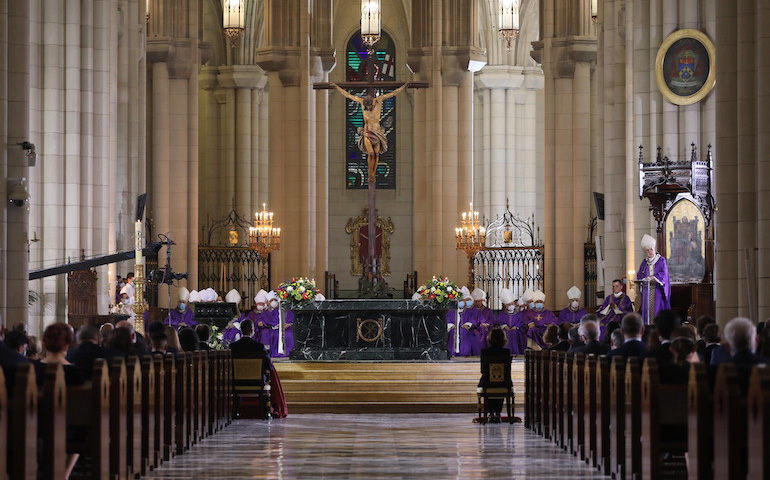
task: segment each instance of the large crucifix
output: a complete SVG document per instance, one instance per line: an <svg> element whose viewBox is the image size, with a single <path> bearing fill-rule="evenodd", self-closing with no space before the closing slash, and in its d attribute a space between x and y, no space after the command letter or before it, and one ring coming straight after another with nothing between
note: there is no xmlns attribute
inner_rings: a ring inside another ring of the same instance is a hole
<svg viewBox="0 0 770 480"><path fill-rule="evenodd" d="M336 88L347 98L360 104L364 121L364 125L358 129L359 138L358 147L366 155L368 167L368 251L359 285L359 292L371 289L371 292L382 292L388 288L376 256L376 171L379 161L380 155L386 152L388 147L386 133L380 124L382 106L385 100L394 96L407 88L425 88L429 85L424 82L413 82L377 81L375 71L378 60L371 42L368 46L366 74L368 79L364 82L328 83L320 83L314 84L314 89L327 89ZM348 93L348 89L365 89L368 93L364 98ZM376 90L393 90L388 93L376 96Z"/></svg>

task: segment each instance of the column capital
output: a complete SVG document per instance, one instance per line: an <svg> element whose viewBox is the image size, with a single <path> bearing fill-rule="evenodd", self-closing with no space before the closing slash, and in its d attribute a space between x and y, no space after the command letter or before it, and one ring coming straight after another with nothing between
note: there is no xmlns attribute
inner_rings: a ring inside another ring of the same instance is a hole
<svg viewBox="0 0 770 480"><path fill-rule="evenodd" d="M476 83L480 88L493 89L512 89L539 90L543 88L544 84L542 69L529 67L503 65L485 66L476 76Z"/></svg>
<svg viewBox="0 0 770 480"><path fill-rule="evenodd" d="M206 62L210 56L211 50L211 45L207 43L187 38L154 37L147 40L147 58L148 62L167 64L169 78L176 79L188 79L193 72L193 67L197 68L201 64Z"/></svg>
<svg viewBox="0 0 770 480"><path fill-rule="evenodd" d="M233 89L241 89L239 88L251 89L264 88L267 82L267 77L264 71L259 66L253 65L234 65L230 66L222 66L218 68L217 79L219 85L224 88Z"/></svg>
<svg viewBox="0 0 770 480"><path fill-rule="evenodd" d="M470 46L462 47L444 47L440 48L441 60L441 72L444 85L459 86L466 72L477 72L486 65L487 59L485 51L481 48ZM434 67L433 48L410 48L407 53L407 63L411 71L423 79L430 77L430 72Z"/></svg>
<svg viewBox="0 0 770 480"><path fill-rule="evenodd" d="M267 48L258 49L256 53L256 62L265 72L277 72L280 79L284 86L296 86L300 85L300 76L302 73L300 67L300 60L303 47L282 47L275 46Z"/></svg>

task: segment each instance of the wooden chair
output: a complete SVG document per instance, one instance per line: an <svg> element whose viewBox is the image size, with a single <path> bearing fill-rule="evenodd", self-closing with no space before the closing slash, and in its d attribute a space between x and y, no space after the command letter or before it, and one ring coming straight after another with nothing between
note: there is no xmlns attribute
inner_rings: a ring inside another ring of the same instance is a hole
<svg viewBox="0 0 770 480"><path fill-rule="evenodd" d="M616 480L624 480L625 446L625 401L624 396L625 386L624 382L625 368L625 359L621 357L612 357L610 364L610 422L609 426L610 434L610 472Z"/></svg>
<svg viewBox="0 0 770 480"><path fill-rule="evenodd" d="M682 455L687 451L687 439L677 438L665 429L679 428L686 432L688 415L687 406L687 386L676 384L661 384L658 372L657 360L653 358L647 358L642 368L641 387L641 438L644 442L634 442L634 445L641 444L641 474L643 479L648 480L658 479L663 476L664 466L661 460L661 454L667 452L671 454ZM625 465L630 472L631 465ZM626 441L633 440L630 436Z"/></svg>
<svg viewBox="0 0 770 480"><path fill-rule="evenodd" d="M115 358L113 362L110 382L110 474L113 479L122 480L126 479L128 474L127 455L127 403L128 399L126 366L124 358Z"/></svg>
<svg viewBox="0 0 770 480"><path fill-rule="evenodd" d="M588 465L596 465L597 459L597 420L596 397L597 393L596 386L596 371L597 359L596 355L587 355L585 361L583 382L584 386L583 407L584 438L582 451L580 456Z"/></svg>
<svg viewBox="0 0 770 480"><path fill-rule="evenodd" d="M67 397L64 371L61 364L47 364L45 370L43 387L40 393L38 416L39 437L41 445L40 468L43 478L61 478L66 468L67 453L66 448L66 401Z"/></svg>
<svg viewBox="0 0 770 480"><path fill-rule="evenodd" d="M511 377L511 366L510 359L508 362L482 363L482 369L487 370L486 372L482 372L489 380L488 385L477 387L477 407L480 423L487 423L489 419L488 400L501 400L505 402L506 411L509 423L514 423L512 404L514 396Z"/></svg>
<svg viewBox="0 0 770 480"><path fill-rule="evenodd" d="M710 388L708 366L703 363L693 363L691 367L688 388L688 452L689 459L688 468L688 477L692 480L711 480L713 476L712 466L713 456L713 439L714 435L713 420L713 395Z"/></svg>
<svg viewBox="0 0 770 480"><path fill-rule="evenodd" d="M249 397L259 399L264 413L264 418L270 418L271 414L269 372L263 372L263 360L258 358L232 358L233 371L232 378L233 393L238 405L240 398Z"/></svg>
<svg viewBox="0 0 770 480"><path fill-rule="evenodd" d="M610 367L609 358L604 355L598 357L596 367L596 387L597 393L595 397L597 418L597 453L596 457L597 461L595 465L603 475L610 475Z"/></svg>
<svg viewBox="0 0 770 480"><path fill-rule="evenodd" d="M585 357L581 352L575 355L572 370L572 396L571 400L572 404L572 436L569 451L572 455L580 457L581 456L584 439L584 414L583 410L584 404L584 375Z"/></svg>
<svg viewBox="0 0 770 480"><path fill-rule="evenodd" d="M639 478L641 471L641 440L641 365L639 359L631 356L626 362L624 382L625 420L624 426L625 438L625 462L623 466L625 477L632 479ZM650 441L645 438L646 443Z"/></svg>
<svg viewBox="0 0 770 480"><path fill-rule="evenodd" d="M748 453L748 478L754 478L765 479L770 477L770 456L768 452L770 448L770 369L765 365L760 365L753 368L750 382L748 402L748 434L749 438Z"/></svg>

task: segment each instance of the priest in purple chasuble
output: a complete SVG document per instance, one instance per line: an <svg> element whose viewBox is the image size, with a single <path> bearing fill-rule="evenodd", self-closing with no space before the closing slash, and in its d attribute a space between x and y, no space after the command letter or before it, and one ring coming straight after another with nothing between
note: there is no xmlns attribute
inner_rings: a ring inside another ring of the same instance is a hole
<svg viewBox="0 0 770 480"><path fill-rule="evenodd" d="M575 324L579 323L583 316L588 313L580 304L580 298L582 297L582 293L578 287L572 286L567 292L569 302L566 308L562 309L559 313L558 320L558 324L566 323Z"/></svg>
<svg viewBox="0 0 770 480"><path fill-rule="evenodd" d="M473 331L473 323L466 320L466 313L471 309L473 302L469 289L464 285L460 290L460 295L461 299L458 302L458 310L455 312L451 311L447 313L448 343L449 352L453 355L460 356L471 356L473 349L472 344L474 340ZM459 315L459 349L455 351L455 329L457 325L456 315Z"/></svg>
<svg viewBox="0 0 770 480"><path fill-rule="evenodd" d="M602 305L596 310L603 330L606 325L613 321L621 325L623 316L633 311L633 305L631 300L623 291L623 283L619 278L612 281L612 293L606 297Z"/></svg>
<svg viewBox="0 0 770 480"><path fill-rule="evenodd" d="M268 354L272 357L275 353L272 348L277 348L277 340L272 337L277 336L277 330L272 330L277 321L274 314L267 310L268 299L266 290L261 289L254 298L255 304L253 309L245 317L254 321L255 329L254 339L264 344L268 350Z"/></svg>
<svg viewBox="0 0 770 480"><path fill-rule="evenodd" d="M558 320L552 311L545 309L544 304L545 298L545 294L538 289L534 294L533 302L530 303L530 308L523 313L523 319L529 328L527 333L528 345L531 343L537 345L541 348L546 347L543 338L547 326L553 324L557 324Z"/></svg>
<svg viewBox="0 0 770 480"><path fill-rule="evenodd" d="M507 348L515 355L523 354L526 347L526 337L520 333L524 330L519 329L522 325L521 314L514 298L513 290L503 288L500 292L500 299L503 307L497 316L494 325L496 328L500 328L505 332L507 339Z"/></svg>
<svg viewBox="0 0 770 480"><path fill-rule="evenodd" d="M269 335L269 352L271 357L284 357L288 355L289 350L284 349L284 353L279 353L280 333L280 320L279 299L273 290L267 293L267 299L265 313L267 315L266 319L271 326L272 330ZM284 329L284 345L286 345L286 332Z"/></svg>
<svg viewBox="0 0 770 480"><path fill-rule="evenodd" d="M178 300L176 307L170 310L168 315L165 320L164 323L178 329L181 326L194 326L198 323L193 320L194 316L193 310L189 306L190 293L185 287L181 287L178 292L177 296Z"/></svg>
<svg viewBox="0 0 770 480"><path fill-rule="evenodd" d="M658 312L665 309L670 309L670 298L671 292L670 281L666 259L655 251L656 241L653 237L645 234L640 243L646 255L637 272L637 279L646 281L640 287L641 296L640 301L640 313L645 324L649 324Z"/></svg>

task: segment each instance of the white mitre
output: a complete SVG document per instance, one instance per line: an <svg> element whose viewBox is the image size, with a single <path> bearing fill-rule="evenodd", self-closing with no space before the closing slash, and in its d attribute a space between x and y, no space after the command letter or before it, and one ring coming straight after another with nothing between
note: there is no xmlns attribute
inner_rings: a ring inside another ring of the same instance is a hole
<svg viewBox="0 0 770 480"><path fill-rule="evenodd" d="M514 302L515 300L514 295L512 290L505 288L501 289L499 297L501 302L503 305L507 305Z"/></svg>
<svg viewBox="0 0 770 480"><path fill-rule="evenodd" d="M463 286L460 290L462 297L463 300L468 298L472 298L471 295L471 293L467 287L468 286Z"/></svg>
<svg viewBox="0 0 770 480"><path fill-rule="evenodd" d="M179 301L183 301L188 302L190 297L190 292L186 287L183 287L179 288L177 293L178 299Z"/></svg>
<svg viewBox="0 0 770 480"><path fill-rule="evenodd" d="M192 290L189 294L188 298L190 303L201 302L201 297L200 293L196 290Z"/></svg>
<svg viewBox="0 0 770 480"><path fill-rule="evenodd" d="M225 301L231 303L240 304L241 301L241 297L238 291L234 289L232 289L227 293L225 297Z"/></svg>
<svg viewBox="0 0 770 480"><path fill-rule="evenodd" d="M261 289L254 298L254 302L257 303L267 303L268 301L267 297L267 293L265 290Z"/></svg>
<svg viewBox="0 0 770 480"><path fill-rule="evenodd" d="M473 292L471 294L471 298L475 301L477 301L482 300L480 301L486 300L486 292L483 290L479 288L475 288Z"/></svg>
<svg viewBox="0 0 770 480"><path fill-rule="evenodd" d="M276 291L271 290L271 291L267 293L267 301L269 302L274 299L278 300L278 298L275 292Z"/></svg>
<svg viewBox="0 0 770 480"><path fill-rule="evenodd" d="M533 300L537 302L544 302L546 297L544 292L543 292L539 290L535 291L533 296Z"/></svg>
<svg viewBox="0 0 770 480"><path fill-rule="evenodd" d="M535 292L529 288L527 288L522 295L522 300L523 300L525 304L534 299L534 296Z"/></svg>
<svg viewBox="0 0 770 480"><path fill-rule="evenodd" d="M578 287L576 286L572 286L567 292L568 299L572 300L573 299L580 299L582 295L582 293Z"/></svg>
<svg viewBox="0 0 770 480"><path fill-rule="evenodd" d="M656 246L656 242L655 238L647 234L646 234L642 237L641 241L641 245L642 249L652 248L653 250Z"/></svg>

